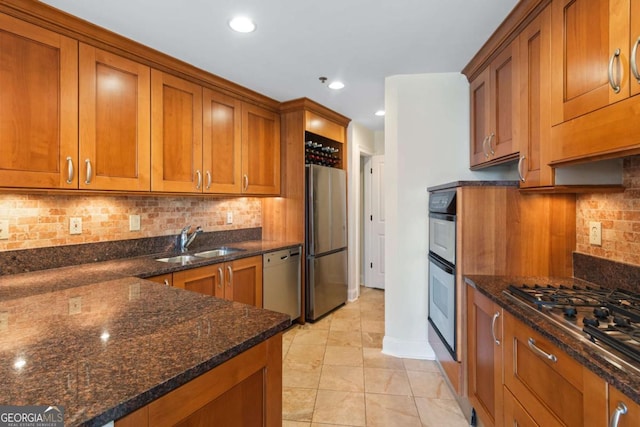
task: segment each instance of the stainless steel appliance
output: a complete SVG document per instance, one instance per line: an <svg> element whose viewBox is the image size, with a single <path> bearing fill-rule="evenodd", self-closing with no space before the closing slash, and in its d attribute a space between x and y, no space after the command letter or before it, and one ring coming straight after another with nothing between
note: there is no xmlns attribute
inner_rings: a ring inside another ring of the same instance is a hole
<svg viewBox="0 0 640 427"><path fill-rule="evenodd" d="M545 316L563 328L591 344L599 354L622 369L640 371L640 294L620 289L613 289L575 284L571 286L533 285L514 284L509 286L504 292L514 300Z"/></svg>
<svg viewBox="0 0 640 427"><path fill-rule="evenodd" d="M263 308L287 314L294 320L300 317L301 313L301 268L300 259L301 247L281 250L268 253L263 255Z"/></svg>
<svg viewBox="0 0 640 427"><path fill-rule="evenodd" d="M428 292L429 303L428 318L430 325L440 338L455 361L459 360L457 353L456 286L455 256L456 252L456 190L443 192L431 193L429 200L429 269Z"/></svg>
<svg viewBox="0 0 640 427"><path fill-rule="evenodd" d="M347 242L346 174L345 170L317 165L306 165L306 221L307 225L306 236L307 259L306 278L306 320L314 321L346 302L348 294Z"/></svg>

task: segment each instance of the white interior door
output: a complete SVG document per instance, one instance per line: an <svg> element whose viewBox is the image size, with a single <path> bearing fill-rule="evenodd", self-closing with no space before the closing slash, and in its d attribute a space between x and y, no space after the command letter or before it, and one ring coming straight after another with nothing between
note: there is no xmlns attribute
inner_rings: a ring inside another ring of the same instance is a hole
<svg viewBox="0 0 640 427"><path fill-rule="evenodd" d="M368 225L365 239L367 266L365 277L365 286L375 288L384 289L385 257L384 259L385 245L385 222L384 199L384 156L383 155L373 156L368 159L366 172L368 172L365 182L365 205L368 209L367 219Z"/></svg>

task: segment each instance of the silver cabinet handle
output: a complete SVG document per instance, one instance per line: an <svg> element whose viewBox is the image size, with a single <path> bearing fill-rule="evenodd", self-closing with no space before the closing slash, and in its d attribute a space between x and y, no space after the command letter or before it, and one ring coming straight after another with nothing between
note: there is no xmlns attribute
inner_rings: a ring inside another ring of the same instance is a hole
<svg viewBox="0 0 640 427"><path fill-rule="evenodd" d="M622 402L618 402L617 408L615 410L610 420L609 426L612 427L618 427L619 421L621 416L627 413L628 410L626 405Z"/></svg>
<svg viewBox="0 0 640 427"><path fill-rule="evenodd" d="M207 170L205 173L205 174L207 178L206 190L209 190L212 184L212 177L211 172Z"/></svg>
<svg viewBox="0 0 640 427"><path fill-rule="evenodd" d="M201 170L196 170L196 181L197 181L196 185L196 189L199 190L201 189L202 181L202 175L200 171Z"/></svg>
<svg viewBox="0 0 640 427"><path fill-rule="evenodd" d="M485 158L489 158L489 155L486 149L486 144L489 137L487 134L484 139L482 145L482 150L485 157Z"/></svg>
<svg viewBox="0 0 640 427"><path fill-rule="evenodd" d="M499 341L496 337L495 330L495 326L496 322L500 315L500 313L498 310L493 316L492 320L491 329L492 337L496 345L500 346L500 339Z"/></svg>
<svg viewBox="0 0 640 427"><path fill-rule="evenodd" d="M528 340L528 345L531 350L538 355L542 357L547 359L552 362L555 363L557 362L557 358L555 355L547 353L542 350L535 345L535 341L531 336Z"/></svg>
<svg viewBox="0 0 640 427"><path fill-rule="evenodd" d="M492 132L489 136L488 142L490 153L491 155L495 155L495 152L493 148L492 141L493 141L495 137L495 133Z"/></svg>
<svg viewBox="0 0 640 427"><path fill-rule="evenodd" d="M630 60L631 68L632 72L638 83L640 83L640 74L638 70L637 57L637 52L638 46L640 43L640 37L638 37L635 41Z"/></svg>
<svg viewBox="0 0 640 427"><path fill-rule="evenodd" d="M218 270L219 280L218 284L218 288L222 288L224 279L223 276L223 271L221 267L219 267Z"/></svg>
<svg viewBox="0 0 640 427"><path fill-rule="evenodd" d="M248 188L249 184L249 179L247 174L244 174L243 177L243 189L245 192Z"/></svg>
<svg viewBox="0 0 640 427"><path fill-rule="evenodd" d="M228 286L231 287L233 286L233 271L231 266L227 266L228 274L229 272L229 277Z"/></svg>
<svg viewBox="0 0 640 427"><path fill-rule="evenodd" d="M86 167L86 177L85 184L87 184L87 185L91 183L93 173L90 159L86 159L85 161Z"/></svg>
<svg viewBox="0 0 640 427"><path fill-rule="evenodd" d="M618 59L619 61L620 54L621 52L619 48L617 48L611 57L609 62L608 71L608 77L610 85L614 92L615 93L619 93L620 91L620 84L614 81L613 70L615 60Z"/></svg>
<svg viewBox="0 0 640 427"><path fill-rule="evenodd" d="M518 165L518 172L520 179L521 182L525 182L525 179L523 174L522 167L524 161L526 157L525 155L522 155L519 160Z"/></svg>
<svg viewBox="0 0 640 427"><path fill-rule="evenodd" d="M66 182L67 184L71 184L73 182L74 174L73 160L69 155L66 159L67 163L67 178Z"/></svg>
<svg viewBox="0 0 640 427"><path fill-rule="evenodd" d="M169 279L164 279L164 285L166 286L170 286L170 284L168 280Z"/></svg>

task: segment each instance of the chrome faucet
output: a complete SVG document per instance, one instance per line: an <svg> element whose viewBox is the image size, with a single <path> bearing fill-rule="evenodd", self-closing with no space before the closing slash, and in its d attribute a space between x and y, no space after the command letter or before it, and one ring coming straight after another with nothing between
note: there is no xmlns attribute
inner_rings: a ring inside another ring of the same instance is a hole
<svg viewBox="0 0 640 427"><path fill-rule="evenodd" d="M199 225L196 229L191 235L188 235L189 230L191 229L191 225L187 225L187 226L183 228L180 234L180 250L182 253L187 252L187 249L192 242L194 241L198 234L203 232L202 228Z"/></svg>

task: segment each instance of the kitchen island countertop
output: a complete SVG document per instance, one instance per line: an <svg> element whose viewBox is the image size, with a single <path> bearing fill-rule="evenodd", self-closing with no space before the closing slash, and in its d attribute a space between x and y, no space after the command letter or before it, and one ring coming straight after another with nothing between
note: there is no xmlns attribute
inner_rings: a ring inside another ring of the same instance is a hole
<svg viewBox="0 0 640 427"><path fill-rule="evenodd" d="M555 345L606 381L620 390L635 402L640 404L640 373L624 371L602 357L592 346L586 338L580 339L571 333L559 327L542 315L515 302L503 292L511 284L526 284L530 285L541 284L564 285L568 286L579 285L583 286L594 284L575 278L495 276L485 275L470 275L465 277L465 282L472 286L528 326L548 339Z"/></svg>
<svg viewBox="0 0 640 427"><path fill-rule="evenodd" d="M246 250L230 256L208 259L186 266L157 262L159 254L0 277L0 372L4 384L0 405L57 405L65 407L65 426L99 426L122 417L284 330L291 324L290 316L150 282L142 278L258 254L275 249L296 246L288 243L255 241L232 244Z"/></svg>

